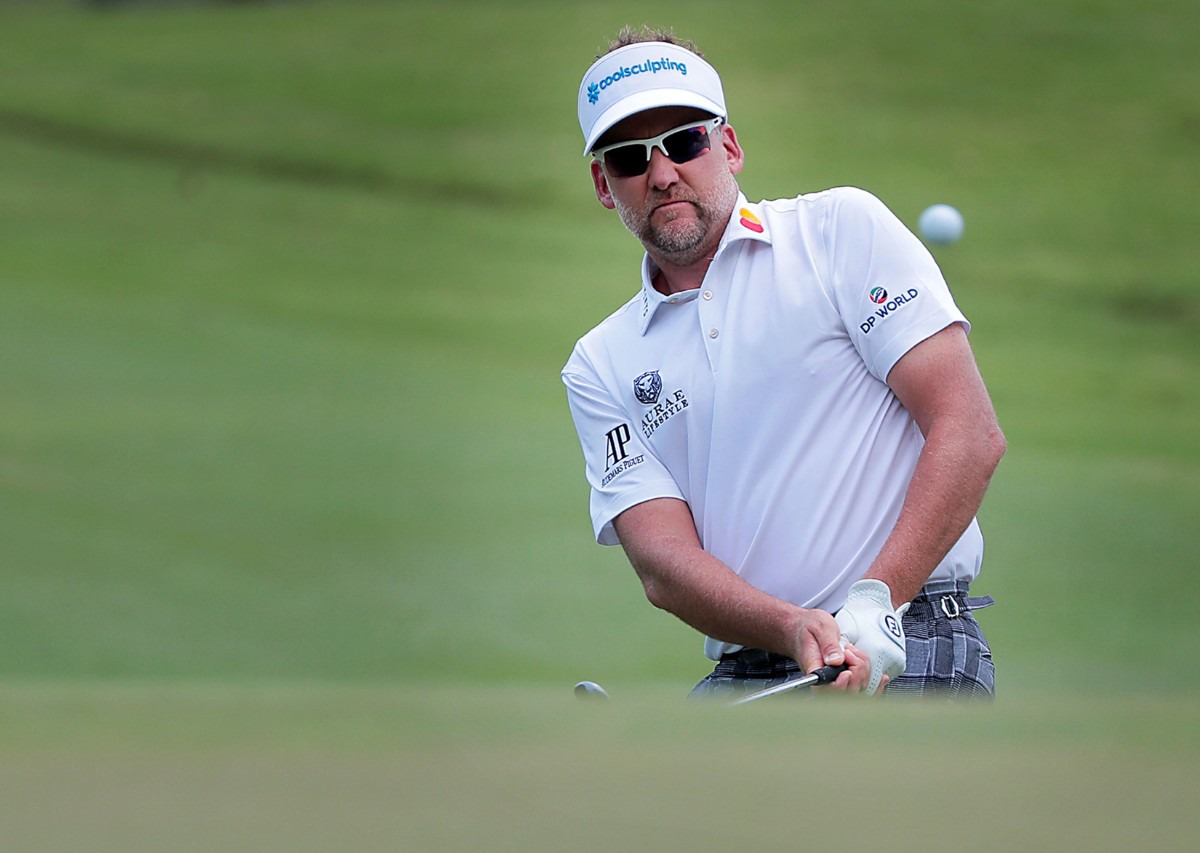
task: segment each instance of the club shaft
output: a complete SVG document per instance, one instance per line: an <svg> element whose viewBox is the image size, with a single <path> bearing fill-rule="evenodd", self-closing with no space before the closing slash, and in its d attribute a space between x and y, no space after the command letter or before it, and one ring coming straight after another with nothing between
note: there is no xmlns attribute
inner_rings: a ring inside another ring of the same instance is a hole
<svg viewBox="0 0 1200 853"><path fill-rule="evenodd" d="M739 705L765 698L782 693L801 688L834 681L840 673L846 669L845 665L837 667L824 666L806 675L768 687L745 696L729 704Z"/></svg>

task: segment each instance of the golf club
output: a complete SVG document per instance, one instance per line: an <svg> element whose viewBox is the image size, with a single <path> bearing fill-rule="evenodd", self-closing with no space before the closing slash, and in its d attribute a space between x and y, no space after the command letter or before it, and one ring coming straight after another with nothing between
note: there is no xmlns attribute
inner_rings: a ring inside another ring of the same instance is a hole
<svg viewBox="0 0 1200 853"><path fill-rule="evenodd" d="M824 666L804 675L760 690L737 699L729 704L735 706L755 701L799 688L834 682L839 674L848 668L844 665L838 666Z"/></svg>

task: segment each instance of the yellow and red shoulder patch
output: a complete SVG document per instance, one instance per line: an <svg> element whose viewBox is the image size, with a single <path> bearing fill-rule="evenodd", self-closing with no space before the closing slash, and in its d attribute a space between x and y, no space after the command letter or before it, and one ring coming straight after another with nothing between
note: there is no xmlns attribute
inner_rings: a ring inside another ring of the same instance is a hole
<svg viewBox="0 0 1200 853"><path fill-rule="evenodd" d="M753 214L748 208L741 208L739 211L741 225L746 228L757 233L764 233L764 227L758 217Z"/></svg>

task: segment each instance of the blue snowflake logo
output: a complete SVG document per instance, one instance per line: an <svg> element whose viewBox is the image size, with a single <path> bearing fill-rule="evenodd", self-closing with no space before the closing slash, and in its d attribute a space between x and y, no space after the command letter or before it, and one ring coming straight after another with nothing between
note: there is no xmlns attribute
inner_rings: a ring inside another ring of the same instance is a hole
<svg viewBox="0 0 1200 853"><path fill-rule="evenodd" d="M600 90L599 85L595 83L591 83L588 87L588 100L592 105L598 102Z"/></svg>

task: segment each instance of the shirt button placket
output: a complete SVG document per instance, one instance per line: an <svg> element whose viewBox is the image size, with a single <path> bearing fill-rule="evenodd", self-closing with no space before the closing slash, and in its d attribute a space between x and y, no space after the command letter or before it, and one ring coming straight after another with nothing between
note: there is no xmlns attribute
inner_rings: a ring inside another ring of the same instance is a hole
<svg viewBox="0 0 1200 853"><path fill-rule="evenodd" d="M706 339L706 345L711 369L715 373L718 368L722 319L714 291L710 288L704 288L700 295L699 314L700 326Z"/></svg>

